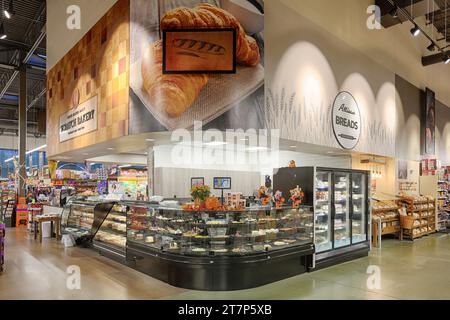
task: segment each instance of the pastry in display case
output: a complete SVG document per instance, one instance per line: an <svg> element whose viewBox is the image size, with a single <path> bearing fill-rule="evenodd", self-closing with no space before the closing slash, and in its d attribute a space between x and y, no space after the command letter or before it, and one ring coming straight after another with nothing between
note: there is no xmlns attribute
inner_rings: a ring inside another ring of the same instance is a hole
<svg viewBox="0 0 450 320"><path fill-rule="evenodd" d="M114 202L104 202L99 198L88 199L85 197L75 197L70 199L64 208L61 218L61 224L63 233L70 234L75 240L77 244L86 244L90 245L109 213L115 204Z"/></svg>
<svg viewBox="0 0 450 320"><path fill-rule="evenodd" d="M126 242L126 236L127 206L119 204L115 204L101 225L94 238L93 246L103 253L102 250L120 257L125 258Z"/></svg>
<svg viewBox="0 0 450 320"><path fill-rule="evenodd" d="M68 233L77 238L90 235L94 218L94 209L98 202L88 202L83 199L85 198L71 198L65 206L62 215L61 225L62 227L63 233Z"/></svg>
<svg viewBox="0 0 450 320"><path fill-rule="evenodd" d="M222 290L241 289L271 282L275 279L281 279L294 274L305 272L312 261L314 225L312 208L307 206L296 208L288 206L282 208L256 207L230 211L186 210L179 208L157 206L144 203L125 203L129 208L127 215L127 255L139 270L166 281L175 286L204 290ZM169 270L179 269L180 274L176 275ZM213 277L217 280L206 281L207 277ZM272 269L264 267L268 264L273 265Z"/></svg>
<svg viewBox="0 0 450 320"><path fill-rule="evenodd" d="M210 256L223 255L227 256L251 254L275 250L280 247L290 247L312 242L313 234L313 216L310 207L288 208L279 210L275 209L251 209L239 211L186 211L179 209L136 205L130 207L128 214L128 241L137 242L161 251L194 256ZM270 245L270 250L266 245Z"/></svg>

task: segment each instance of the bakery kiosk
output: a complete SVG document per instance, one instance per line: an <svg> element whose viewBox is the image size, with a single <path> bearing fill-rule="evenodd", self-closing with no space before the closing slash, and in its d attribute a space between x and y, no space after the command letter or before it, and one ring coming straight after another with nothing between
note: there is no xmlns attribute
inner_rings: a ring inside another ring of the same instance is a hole
<svg viewBox="0 0 450 320"><path fill-rule="evenodd" d="M313 237L313 217L312 208L308 207L290 208L253 207L237 211L201 211L185 210L180 207L166 207L145 202L116 202L107 206L96 205L91 202L83 204L80 200L67 204L65 229L71 232L78 232L93 239L92 246L102 254L121 262L135 269L175 286L191 289L216 291L225 290L236 290L256 287L306 272L312 266L314 250ZM98 228L89 224L96 221L102 221Z"/></svg>

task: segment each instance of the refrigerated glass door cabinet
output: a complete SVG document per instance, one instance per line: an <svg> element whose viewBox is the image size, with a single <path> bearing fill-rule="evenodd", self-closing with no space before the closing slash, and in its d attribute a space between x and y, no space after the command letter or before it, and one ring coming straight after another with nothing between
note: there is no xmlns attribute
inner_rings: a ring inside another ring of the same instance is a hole
<svg viewBox="0 0 450 320"><path fill-rule="evenodd" d="M282 168L275 171L273 182L274 191L281 190L283 194L289 196L290 190L299 185L305 192L304 204L314 208L314 227L315 263L310 269L314 270L362 257L367 256L370 249L369 236L369 183L369 171L315 167L300 167L296 168Z"/></svg>

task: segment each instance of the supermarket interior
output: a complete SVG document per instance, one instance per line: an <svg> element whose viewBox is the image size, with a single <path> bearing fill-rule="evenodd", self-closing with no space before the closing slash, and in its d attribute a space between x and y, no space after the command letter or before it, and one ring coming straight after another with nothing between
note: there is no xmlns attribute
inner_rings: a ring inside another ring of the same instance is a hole
<svg viewBox="0 0 450 320"><path fill-rule="evenodd" d="M3 0L0 23L0 300L33 299L154 299L365 300L450 299L448 266L450 262L450 53L449 0L151 0L69 0Z"/></svg>

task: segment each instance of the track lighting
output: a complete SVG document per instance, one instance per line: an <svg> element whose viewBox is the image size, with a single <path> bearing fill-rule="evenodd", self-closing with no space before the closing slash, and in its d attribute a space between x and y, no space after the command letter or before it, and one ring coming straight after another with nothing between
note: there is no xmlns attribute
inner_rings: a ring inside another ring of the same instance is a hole
<svg viewBox="0 0 450 320"><path fill-rule="evenodd" d="M410 30L411 34L415 37L419 35L421 32L420 28L415 24L413 28Z"/></svg>
<svg viewBox="0 0 450 320"><path fill-rule="evenodd" d="M450 58L448 54L445 54L443 58L443 62L446 64L450 63Z"/></svg>
<svg viewBox="0 0 450 320"><path fill-rule="evenodd" d="M432 52L436 50L436 47L434 43L432 42L427 48L428 50Z"/></svg>
<svg viewBox="0 0 450 320"><path fill-rule="evenodd" d="M0 39L2 40L7 38L7 36L5 32L4 24L2 22L0 25Z"/></svg>
<svg viewBox="0 0 450 320"><path fill-rule="evenodd" d="M15 13L14 10L13 4L13 0L10 0L9 3L9 4L8 8L4 8L4 14L6 18L10 19L13 14Z"/></svg>
<svg viewBox="0 0 450 320"><path fill-rule="evenodd" d="M398 10L397 6L393 6L395 7L388 13L393 17L391 18L396 18L394 19L398 18Z"/></svg>

